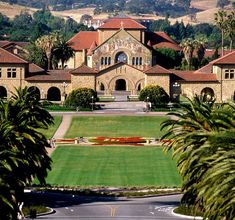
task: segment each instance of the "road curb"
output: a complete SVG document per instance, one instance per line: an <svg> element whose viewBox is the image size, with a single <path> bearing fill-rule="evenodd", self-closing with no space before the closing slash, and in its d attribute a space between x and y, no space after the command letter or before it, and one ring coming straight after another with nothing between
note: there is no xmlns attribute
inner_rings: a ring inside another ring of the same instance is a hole
<svg viewBox="0 0 235 220"><path fill-rule="evenodd" d="M192 216L184 215L176 213L173 211L177 208L174 208L171 212L172 215L178 217L190 219L201 220L204 218L197 216L193 217L195 216Z"/></svg>

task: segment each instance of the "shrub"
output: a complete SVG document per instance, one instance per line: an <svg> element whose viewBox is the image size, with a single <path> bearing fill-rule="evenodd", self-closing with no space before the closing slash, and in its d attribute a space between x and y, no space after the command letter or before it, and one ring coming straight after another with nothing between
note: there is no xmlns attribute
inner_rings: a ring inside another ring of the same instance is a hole
<svg viewBox="0 0 235 220"><path fill-rule="evenodd" d="M68 96L65 102L65 105L69 107L90 108L88 109L91 109L91 103L96 101L97 96L95 91L93 89L87 88L78 88L80 89L73 90ZM92 99L93 96L93 101Z"/></svg>
<svg viewBox="0 0 235 220"><path fill-rule="evenodd" d="M141 90L139 98L142 101L147 101L151 102L154 107L164 106L165 104L169 102L169 97L168 95L163 88L157 85L149 85L151 86L146 86L145 88Z"/></svg>

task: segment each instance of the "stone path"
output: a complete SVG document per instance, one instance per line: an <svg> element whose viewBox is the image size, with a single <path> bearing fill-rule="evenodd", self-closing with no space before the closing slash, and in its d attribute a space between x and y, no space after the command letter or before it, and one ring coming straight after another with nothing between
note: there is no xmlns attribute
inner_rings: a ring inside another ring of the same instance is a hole
<svg viewBox="0 0 235 220"><path fill-rule="evenodd" d="M73 116L71 115L63 115L62 121L60 125L56 131L53 137L54 138L56 139L63 138L70 126L72 119ZM47 148L47 151L50 156L54 150L55 150L56 146L55 144L55 148Z"/></svg>

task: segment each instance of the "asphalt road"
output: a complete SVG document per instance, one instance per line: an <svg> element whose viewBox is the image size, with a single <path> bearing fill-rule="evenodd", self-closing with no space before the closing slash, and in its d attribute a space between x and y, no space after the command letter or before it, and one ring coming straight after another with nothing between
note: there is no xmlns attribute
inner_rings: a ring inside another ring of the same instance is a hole
<svg viewBox="0 0 235 220"><path fill-rule="evenodd" d="M50 215L37 217L37 219L65 220L75 219L82 220L92 220L96 219L113 220L125 220L123 219L132 220L136 220L140 219L145 220L151 219L164 220L169 220L188 219L184 218L178 217L172 214L172 210L179 204L180 195L164 196L145 198L128 198L130 199L122 198L86 197L79 196L73 195L67 195L51 193L34 193L33 197L42 201L55 210L55 213Z"/></svg>

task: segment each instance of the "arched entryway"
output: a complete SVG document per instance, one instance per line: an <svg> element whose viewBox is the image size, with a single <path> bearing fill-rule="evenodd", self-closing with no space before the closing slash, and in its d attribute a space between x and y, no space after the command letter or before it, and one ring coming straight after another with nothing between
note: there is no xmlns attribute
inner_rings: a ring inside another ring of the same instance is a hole
<svg viewBox="0 0 235 220"><path fill-rule="evenodd" d="M115 59L115 63L119 62L128 63L128 58L126 54L127 53L121 52L120 52L116 54Z"/></svg>
<svg viewBox="0 0 235 220"><path fill-rule="evenodd" d="M61 101L61 94L60 90L56 87L52 87L50 88L49 89L47 95L47 100L52 101Z"/></svg>
<svg viewBox="0 0 235 220"><path fill-rule="evenodd" d="M30 88L29 86L29 91L36 95L37 98L40 99L40 90L35 86L31 86Z"/></svg>
<svg viewBox="0 0 235 220"><path fill-rule="evenodd" d="M126 85L126 81L123 79L118 79L117 81L116 79L115 86L115 91L126 91L127 90Z"/></svg>
<svg viewBox="0 0 235 220"><path fill-rule="evenodd" d="M204 88L201 92L201 96L202 96L204 101L210 101L214 98L215 94L213 90L214 89L212 89L208 87Z"/></svg>
<svg viewBox="0 0 235 220"><path fill-rule="evenodd" d="M0 87L0 98L7 98L7 91L5 87L1 86Z"/></svg>

